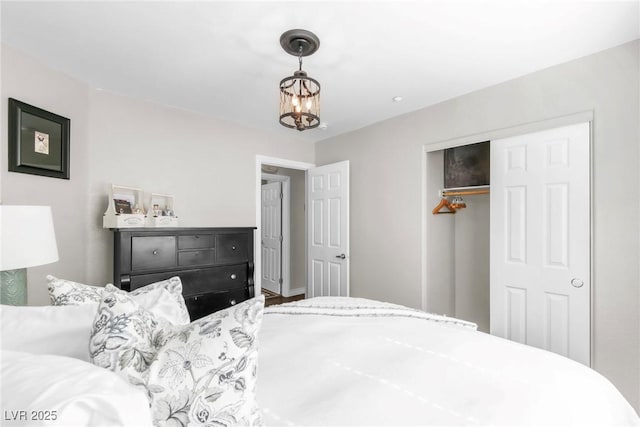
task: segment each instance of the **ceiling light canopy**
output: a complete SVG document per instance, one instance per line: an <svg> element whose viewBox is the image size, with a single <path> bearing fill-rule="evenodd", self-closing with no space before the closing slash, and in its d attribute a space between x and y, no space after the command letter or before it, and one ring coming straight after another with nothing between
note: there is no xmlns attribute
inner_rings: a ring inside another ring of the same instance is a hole
<svg viewBox="0 0 640 427"><path fill-rule="evenodd" d="M318 37L310 31L299 29L294 29L284 32L280 38L280 44L287 53L298 57L299 63L299 69L293 75L280 80L280 123L284 126L302 131L315 128L320 124L320 85L318 81L308 76L306 72L302 70L302 57L311 55L319 49L320 42Z"/></svg>

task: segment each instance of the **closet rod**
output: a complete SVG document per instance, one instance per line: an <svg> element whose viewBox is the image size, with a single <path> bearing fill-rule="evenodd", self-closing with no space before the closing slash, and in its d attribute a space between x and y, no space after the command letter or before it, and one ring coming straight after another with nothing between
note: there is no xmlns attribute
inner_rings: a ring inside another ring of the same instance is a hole
<svg viewBox="0 0 640 427"><path fill-rule="evenodd" d="M456 196L476 195L485 194L489 194L489 188L482 188L484 189L466 190L441 190L440 193L441 197Z"/></svg>

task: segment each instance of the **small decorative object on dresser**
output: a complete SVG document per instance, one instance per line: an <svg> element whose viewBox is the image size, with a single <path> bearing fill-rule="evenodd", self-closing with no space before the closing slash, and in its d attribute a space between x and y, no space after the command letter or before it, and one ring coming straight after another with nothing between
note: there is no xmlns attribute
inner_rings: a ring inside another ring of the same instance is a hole
<svg viewBox="0 0 640 427"><path fill-rule="evenodd" d="M145 227L145 214L142 201L142 189L111 184L108 189L108 205L103 217L103 228Z"/></svg>
<svg viewBox="0 0 640 427"><path fill-rule="evenodd" d="M150 198L148 203L147 214L145 225L147 227L178 227L178 218L175 213L174 206L174 196L170 195L151 193Z"/></svg>
<svg viewBox="0 0 640 427"><path fill-rule="evenodd" d="M114 229L114 284L124 290L131 291L145 285L176 276L180 277L183 287L183 295L192 321L213 312L229 307L254 296L254 227L230 228L174 228L142 228Z"/></svg>

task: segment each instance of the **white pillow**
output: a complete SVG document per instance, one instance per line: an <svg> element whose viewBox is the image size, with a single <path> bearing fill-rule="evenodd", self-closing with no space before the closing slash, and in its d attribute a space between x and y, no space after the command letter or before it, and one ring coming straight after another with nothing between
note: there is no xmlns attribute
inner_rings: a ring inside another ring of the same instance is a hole
<svg viewBox="0 0 640 427"><path fill-rule="evenodd" d="M9 350L40 354L54 354L89 361L89 354L88 345L92 324L96 311L96 305L66 306L16 306L0 305L0 343L2 350Z"/></svg>
<svg viewBox="0 0 640 427"><path fill-rule="evenodd" d="M130 296L111 285L107 285L106 291L97 313L90 341L90 351L93 363L118 373L134 384L146 387L149 395L153 420L156 425L260 425L260 415L255 398L258 350L257 335L261 322L264 305L264 296L257 297L199 319L189 325L168 327L151 313L138 305Z"/></svg>
<svg viewBox="0 0 640 427"><path fill-rule="evenodd" d="M182 284L180 278L176 276L169 279L150 284L132 291L131 295L140 305L174 324L183 325L190 323L190 317L182 293ZM93 286L62 279L47 275L49 295L52 305L77 305L90 304L96 307L101 300L104 293L104 287Z"/></svg>
<svg viewBox="0 0 640 427"><path fill-rule="evenodd" d="M152 426L147 396L144 392L111 372L79 360L55 355L37 355L19 352L3 351L1 357L3 419L7 426L92 426L100 427L123 426L139 427Z"/></svg>

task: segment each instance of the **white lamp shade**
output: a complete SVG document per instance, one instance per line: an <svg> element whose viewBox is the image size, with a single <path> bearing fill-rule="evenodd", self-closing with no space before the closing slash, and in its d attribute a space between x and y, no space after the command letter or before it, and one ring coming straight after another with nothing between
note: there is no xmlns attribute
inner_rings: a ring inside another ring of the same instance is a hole
<svg viewBox="0 0 640 427"><path fill-rule="evenodd" d="M0 205L0 271L11 270L47 264L59 260L51 209L47 206L14 206Z"/></svg>

